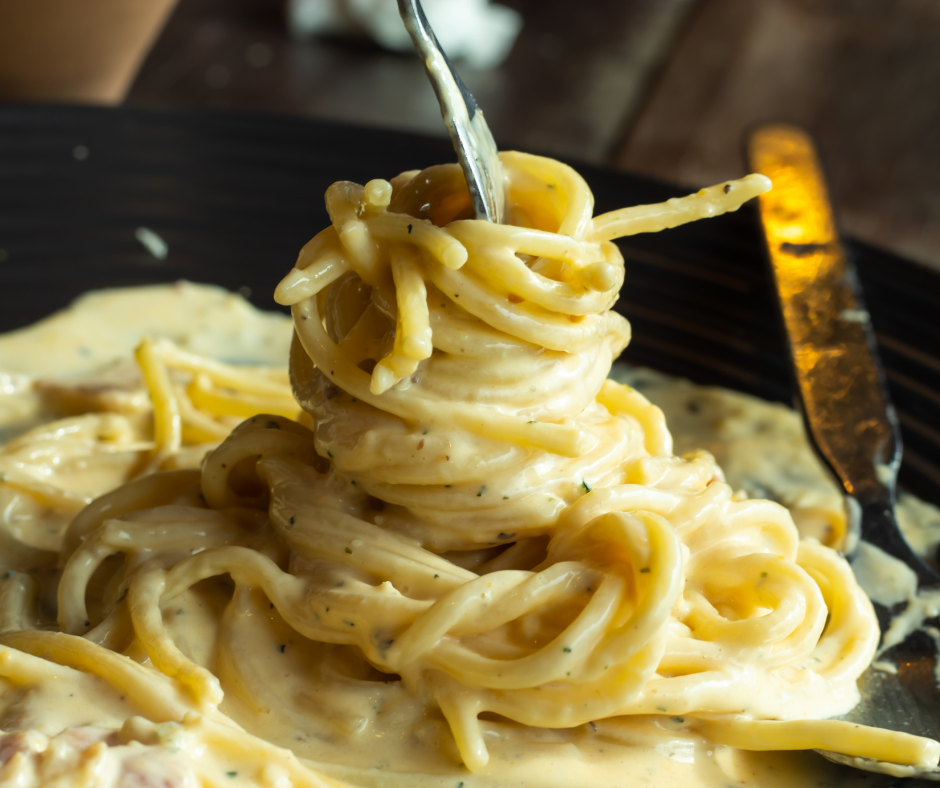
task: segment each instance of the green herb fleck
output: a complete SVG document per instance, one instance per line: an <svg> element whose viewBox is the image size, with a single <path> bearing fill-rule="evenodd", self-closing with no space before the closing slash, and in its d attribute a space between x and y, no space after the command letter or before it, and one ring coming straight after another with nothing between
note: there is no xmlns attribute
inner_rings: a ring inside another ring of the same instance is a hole
<svg viewBox="0 0 940 788"><path fill-rule="evenodd" d="M343 620L343 623L349 626L354 627L355 625L355 623L351 621L347 620Z"/></svg>
<svg viewBox="0 0 940 788"><path fill-rule="evenodd" d="M571 647L569 646L566 646L562 648L565 653L571 653L572 651Z"/></svg>
<svg viewBox="0 0 940 788"><path fill-rule="evenodd" d="M278 648L279 648L280 653L285 653L286 649L286 644L280 644Z"/></svg>
<svg viewBox="0 0 940 788"><path fill-rule="evenodd" d="M327 450L327 456L331 459L333 459L333 455L331 451L329 450Z"/></svg>
<svg viewBox="0 0 940 788"><path fill-rule="evenodd" d="M434 579L438 579L440 577L439 574L435 574L434 577Z"/></svg>
<svg viewBox="0 0 940 788"><path fill-rule="evenodd" d="M591 486L584 480L582 479L581 485L584 489L587 492L591 492L592 490Z"/></svg>
<svg viewBox="0 0 940 788"><path fill-rule="evenodd" d="M651 571L649 567L643 567L645 568L641 568L640 571L642 573L650 573L650 571Z"/></svg>
<svg viewBox="0 0 940 788"><path fill-rule="evenodd" d="M294 525L295 523L295 517L293 516L292 515L289 519L289 523L290 525Z"/></svg>
<svg viewBox="0 0 940 788"><path fill-rule="evenodd" d="M182 609L177 609L175 612L176 615L180 615L184 614L184 610Z"/></svg>
<svg viewBox="0 0 940 788"><path fill-rule="evenodd" d="M411 234L413 229L413 225L412 224L408 224L407 227L408 234Z"/></svg>
<svg viewBox="0 0 940 788"><path fill-rule="evenodd" d="M352 550L350 547L346 547L345 549L345 553L348 554L352 554L353 551Z"/></svg>
<svg viewBox="0 0 940 788"><path fill-rule="evenodd" d="M528 424L534 424L539 423L535 420L531 420L526 423Z"/></svg>
<svg viewBox="0 0 940 788"><path fill-rule="evenodd" d="M680 717L672 717L672 721L675 723L680 724L684 724L684 718Z"/></svg>
<svg viewBox="0 0 940 788"><path fill-rule="evenodd" d="M768 577L768 572L764 571L762 571L760 576L762 577L760 578L764 578Z"/></svg>
<svg viewBox="0 0 940 788"><path fill-rule="evenodd" d="M238 776L238 772L236 771L228 771L226 773L229 778L234 778Z"/></svg>
<svg viewBox="0 0 940 788"><path fill-rule="evenodd" d="M280 425L277 422L273 420L269 420L266 425L267 430L268 429L281 429Z"/></svg>
<svg viewBox="0 0 940 788"><path fill-rule="evenodd" d="M478 491L476 495L478 496L476 497L481 497L485 491L486 489L486 485L482 485Z"/></svg>

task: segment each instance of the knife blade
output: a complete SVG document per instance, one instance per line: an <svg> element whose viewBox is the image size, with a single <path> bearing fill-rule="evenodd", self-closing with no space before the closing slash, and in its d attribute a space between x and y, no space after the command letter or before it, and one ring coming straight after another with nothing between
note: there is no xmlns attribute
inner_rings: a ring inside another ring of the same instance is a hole
<svg viewBox="0 0 940 788"><path fill-rule="evenodd" d="M940 583L940 577L914 554L903 539L894 519L895 484L901 457L901 438L898 420L889 397L869 315L864 306L856 272L840 241L820 161L812 138L804 130L788 125L767 125L754 130L747 141L747 155L752 169L771 178L773 189L759 197L759 211L781 314L789 347L797 397L811 443L843 488L851 511L846 552L853 551L859 535L909 564L919 575L921 582Z"/></svg>

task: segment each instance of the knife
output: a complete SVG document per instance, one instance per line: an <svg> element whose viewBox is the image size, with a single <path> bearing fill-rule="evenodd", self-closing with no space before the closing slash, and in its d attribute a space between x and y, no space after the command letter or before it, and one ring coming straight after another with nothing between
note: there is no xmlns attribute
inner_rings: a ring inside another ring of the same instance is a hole
<svg viewBox="0 0 940 788"><path fill-rule="evenodd" d="M774 188L759 197L759 211L781 314L791 355L797 398L811 444L844 489L850 521L844 551L851 556L860 537L909 565L917 574L921 584L940 585L940 576L911 550L901 534L894 517L895 487L901 456L901 439L898 419L889 398L883 368L878 357L873 329L862 298L856 272L840 241L820 163L813 140L805 131L790 125L768 125L755 129L747 140L747 154L752 170L770 177Z"/></svg>

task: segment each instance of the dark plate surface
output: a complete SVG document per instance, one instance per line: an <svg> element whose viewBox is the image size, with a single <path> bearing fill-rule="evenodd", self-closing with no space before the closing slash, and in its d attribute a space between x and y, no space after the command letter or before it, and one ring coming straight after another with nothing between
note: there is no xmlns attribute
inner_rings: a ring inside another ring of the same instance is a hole
<svg viewBox="0 0 940 788"><path fill-rule="evenodd" d="M322 193L336 179L364 181L455 158L448 141L391 132L326 124L276 116L63 107L0 107L0 331L22 327L61 307L88 289L188 279L250 290L250 299L261 308L273 308L273 288L292 264L300 247L327 222ZM754 210L747 206L739 212L658 234L634 236L620 243L627 262L627 278L617 307L632 321L634 337L624 359L704 383L723 385L774 400L791 401L789 374ZM901 484L922 497L940 504L940 275L885 252L849 240L848 247L857 264L904 430L905 450ZM638 177L577 165L594 191L598 213L631 204L654 202L685 193L682 189ZM139 227L147 227L167 241L169 254L159 261L134 238Z"/></svg>

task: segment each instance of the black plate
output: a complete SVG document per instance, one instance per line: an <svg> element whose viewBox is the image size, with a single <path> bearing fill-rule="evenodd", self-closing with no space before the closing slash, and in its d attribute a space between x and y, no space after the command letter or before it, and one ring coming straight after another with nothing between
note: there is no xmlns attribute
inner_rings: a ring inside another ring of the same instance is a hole
<svg viewBox="0 0 940 788"><path fill-rule="evenodd" d="M300 247L327 222L322 195L329 184L341 178L360 182L455 158L446 140L276 116L34 106L0 108L0 331L25 326L93 288L191 279L243 290L258 307L273 308L273 287L291 266ZM789 374L753 207L658 234L634 236L620 243L627 262L627 278L617 307L632 321L634 337L625 359L705 383L727 386L773 400L792 401ZM901 483L922 497L940 504L940 275L870 246L850 241L847 247L857 263L904 431L905 450ZM655 181L576 164L594 191L598 213L626 205L660 201L687 191ZM169 256L157 261L134 237L138 227L153 229L169 244Z"/></svg>
<svg viewBox="0 0 940 788"><path fill-rule="evenodd" d="M336 179L364 181L455 158L447 140L270 115L34 106L0 108L0 331L27 325L91 288L187 279L249 289L255 305L273 309L272 289L292 264L300 247L327 222L322 193ZM790 379L753 207L747 205L740 212L656 234L634 236L621 242L628 274L617 308L632 321L634 338L624 358L704 383L728 386L774 400L791 401ZM900 483L919 496L940 504L940 274L870 246L849 240L848 248L857 263L903 429L905 448ZM686 190L634 176L576 164L594 191L598 212L675 197ZM142 225L158 233L170 246L166 260L156 260L134 237Z"/></svg>

